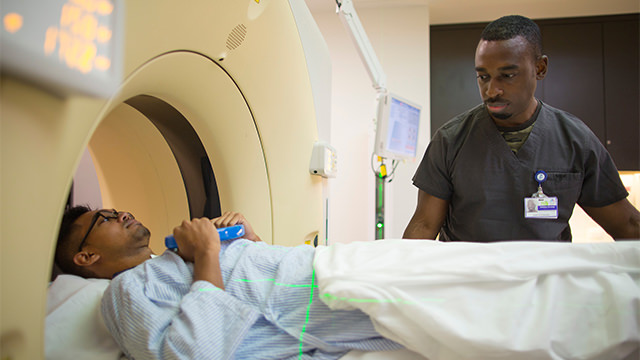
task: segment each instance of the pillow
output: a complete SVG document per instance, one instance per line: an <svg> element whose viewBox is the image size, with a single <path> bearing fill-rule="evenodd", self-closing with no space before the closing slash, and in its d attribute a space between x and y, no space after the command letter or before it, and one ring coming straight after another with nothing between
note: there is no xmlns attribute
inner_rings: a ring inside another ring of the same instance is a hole
<svg viewBox="0 0 640 360"><path fill-rule="evenodd" d="M55 281L49 286L47 297L47 306L45 324L45 356L47 360L87 359L92 360L119 360L122 352L104 324L100 309L102 294L109 284L111 280L101 279L86 279L73 275L62 274L56 277Z"/></svg>

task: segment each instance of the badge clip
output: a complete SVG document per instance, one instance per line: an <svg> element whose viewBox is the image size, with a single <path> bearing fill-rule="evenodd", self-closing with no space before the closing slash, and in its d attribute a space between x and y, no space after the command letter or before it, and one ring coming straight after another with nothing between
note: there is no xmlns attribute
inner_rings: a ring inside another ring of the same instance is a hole
<svg viewBox="0 0 640 360"><path fill-rule="evenodd" d="M536 198L546 197L542 189L542 183L543 183L547 180L548 176L545 171L540 170L536 172L534 177L537 182L538 182L538 188L537 192L533 193L531 197Z"/></svg>
<svg viewBox="0 0 640 360"><path fill-rule="evenodd" d="M536 172L534 177L538 185L537 192L533 193L531 197L524 199L524 210L525 218L550 219L558 219L558 197L549 197L545 195L542 189L542 185L548 178L547 173L541 170Z"/></svg>

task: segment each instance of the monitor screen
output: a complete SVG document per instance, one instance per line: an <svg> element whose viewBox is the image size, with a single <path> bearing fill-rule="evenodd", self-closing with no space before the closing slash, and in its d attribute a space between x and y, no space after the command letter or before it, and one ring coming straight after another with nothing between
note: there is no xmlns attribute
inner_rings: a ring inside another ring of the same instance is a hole
<svg viewBox="0 0 640 360"><path fill-rule="evenodd" d="M388 94L381 103L378 112L378 116L376 136L375 154L386 158L399 159L412 159L416 157L421 108L419 105L410 102L392 94Z"/></svg>

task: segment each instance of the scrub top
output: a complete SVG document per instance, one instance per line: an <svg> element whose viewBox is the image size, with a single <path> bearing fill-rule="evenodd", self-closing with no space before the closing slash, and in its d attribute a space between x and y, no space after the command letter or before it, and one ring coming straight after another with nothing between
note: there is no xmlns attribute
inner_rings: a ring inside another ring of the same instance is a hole
<svg viewBox="0 0 640 360"><path fill-rule="evenodd" d="M627 192L621 181L616 167L607 151L586 125L575 116L542 103L540 111L528 138L517 153L513 152L501 135L484 105L480 105L456 117L441 127L434 136L413 179L414 185L431 195L449 201L449 208L439 238L444 241L554 240L571 241L571 232L568 222L576 203L583 206L599 207L609 205L627 197ZM524 218L524 199L536 192L538 187L533 175L541 169L549 175L541 187L547 196L558 198L558 219L536 219Z"/></svg>

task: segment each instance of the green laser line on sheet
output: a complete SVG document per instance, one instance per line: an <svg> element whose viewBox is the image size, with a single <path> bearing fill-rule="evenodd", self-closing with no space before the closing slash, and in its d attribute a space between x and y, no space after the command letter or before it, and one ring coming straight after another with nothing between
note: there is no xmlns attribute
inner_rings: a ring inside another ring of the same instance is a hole
<svg viewBox="0 0 640 360"><path fill-rule="evenodd" d="M326 298L330 300L359 303L392 303L415 304L421 302L444 302L446 299L438 298L425 298L419 299L419 301L399 299L378 299L356 298L338 297L332 294L326 293L319 295L322 298ZM275 279L257 279L253 280L249 279L234 279L231 281L249 283L272 282L277 286L296 288L319 288L315 283L315 269L313 269L312 274L312 284L285 284L276 282Z"/></svg>
<svg viewBox="0 0 640 360"><path fill-rule="evenodd" d="M303 344L304 346L303 340L304 334L306 331L306 327L309 321L311 304L312 304L314 291L315 283L315 267L312 267L312 280L310 290L310 298L309 303L307 307L305 319L300 336L300 351L298 359L302 359L303 353Z"/></svg>
<svg viewBox="0 0 640 360"><path fill-rule="evenodd" d="M310 311L313 300L314 288L317 288L315 276L315 267L312 267L312 273L311 284L285 284L275 282L275 279L258 279L254 280L246 279L235 279L231 281L250 283L265 282L272 282L277 286L301 288L305 287L310 288L310 296L306 311L304 323L301 330L299 341L299 360L303 358L304 350L304 336L308 324L310 320ZM416 301L409 301L402 299L371 299L355 298L339 297L326 293L319 295L319 297L334 300L359 303L399 303L409 305L416 304ZM436 298L423 298L419 301L426 302L444 302L446 299ZM221 289L215 288L213 289L200 289L200 291L215 291Z"/></svg>

